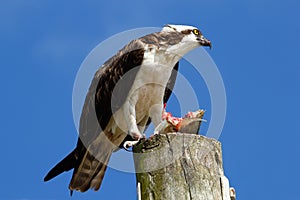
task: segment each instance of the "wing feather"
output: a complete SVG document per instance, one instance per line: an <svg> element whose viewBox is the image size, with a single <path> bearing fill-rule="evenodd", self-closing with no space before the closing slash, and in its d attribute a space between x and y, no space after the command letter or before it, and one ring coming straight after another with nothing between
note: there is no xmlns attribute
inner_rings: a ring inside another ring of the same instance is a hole
<svg viewBox="0 0 300 200"><path fill-rule="evenodd" d="M102 67L97 70L92 81L86 97L81 116L80 121L79 135L76 147L70 154L53 168L46 176L44 180L47 181L61 173L74 168L71 182L69 188L72 190L86 191L90 188L99 189L106 169L107 164L114 147L107 145L112 143L103 140L104 131L114 112L118 110L124 103L134 80L138 70L133 70L130 74L125 87L119 88L117 100L111 106L111 101L114 89L119 80L128 72L132 69L141 65L143 60L144 52L144 44L149 43L153 45L158 45L158 34L154 33L132 41L122 49L114 56L104 63ZM168 101L175 83L178 67L177 62L167 85L164 96L164 104ZM91 148L96 148L92 152L99 153L99 158L94 156L91 152ZM113 136L108 136L109 140L114 140ZM149 119L147 124L151 123Z"/></svg>
<svg viewBox="0 0 300 200"><path fill-rule="evenodd" d="M140 40L133 40L114 56L104 63L102 67L97 70L91 83L88 93L87 93L80 120L79 135L76 147L69 155L60 162L45 176L44 180L47 181L53 178L63 172L74 168L72 179L70 185L70 189L85 191L91 187L99 189L106 167L106 165L113 150L110 146L106 146L108 142L105 143L105 140L100 140L99 138L103 137L103 131L108 124L113 112L111 108L114 106L115 111L122 106L126 98L126 95L130 89L130 87L123 88L122 93L125 95L118 95L118 98L114 105L111 105L111 99L114 88L119 80L130 70L140 65L143 60L144 50L143 45ZM90 149L92 144L95 146L99 146L99 151L107 151L107 153L103 153L100 157L101 162L96 160L100 158L96 158L87 150ZM135 74L138 70L133 70L132 77L128 80L133 82ZM130 82L126 85L131 86ZM101 178L101 180L92 180ZM96 141L98 143L92 143Z"/></svg>

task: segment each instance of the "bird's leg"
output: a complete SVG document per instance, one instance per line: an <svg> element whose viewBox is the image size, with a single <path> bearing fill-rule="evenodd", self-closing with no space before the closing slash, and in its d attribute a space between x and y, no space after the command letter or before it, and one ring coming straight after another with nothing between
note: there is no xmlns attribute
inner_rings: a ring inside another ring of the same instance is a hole
<svg viewBox="0 0 300 200"><path fill-rule="evenodd" d="M132 101L133 100L128 100L128 101L124 103L124 110L125 118L128 128L128 134L135 140L133 141L125 141L123 145L123 146L125 150L130 151L129 148L138 143L140 139L142 136L138 128L136 120L135 105Z"/></svg>
<svg viewBox="0 0 300 200"><path fill-rule="evenodd" d="M148 121L149 117L147 116L146 116L139 122L138 127L139 130L142 135L142 138L146 138L146 135L143 133L146 127L146 125ZM131 151L128 149L139 142L139 140L135 140L137 141L125 141L123 145L123 148L128 151Z"/></svg>
<svg viewBox="0 0 300 200"><path fill-rule="evenodd" d="M138 128L141 134L142 134L142 138L146 138L146 135L144 133L147 123L149 119L149 116L145 116L138 124Z"/></svg>
<svg viewBox="0 0 300 200"><path fill-rule="evenodd" d="M154 133L154 134L158 134L160 130L160 126L159 125L161 124L162 120L163 105L162 103L160 104L156 104L151 107L149 113L151 119L153 123L155 128Z"/></svg>
<svg viewBox="0 0 300 200"><path fill-rule="evenodd" d="M137 126L136 117L135 109L135 105L130 101L127 101L124 105L124 109L125 119L127 123L128 129L128 133L133 139L138 141L142 136Z"/></svg>

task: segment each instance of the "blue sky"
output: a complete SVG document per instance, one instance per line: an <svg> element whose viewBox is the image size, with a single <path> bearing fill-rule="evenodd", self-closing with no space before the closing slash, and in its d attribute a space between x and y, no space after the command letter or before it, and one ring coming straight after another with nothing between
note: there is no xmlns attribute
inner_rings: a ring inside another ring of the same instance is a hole
<svg viewBox="0 0 300 200"><path fill-rule="evenodd" d="M0 88L2 93L0 107L1 160L0 171L1 182L0 199L18 200L23 199L33 200L40 199L71 199L67 187L72 173L66 173L47 183L43 183L43 177L52 166L75 147L77 135L72 114L72 91L77 71L84 59L93 48L102 41L119 32L138 27L161 26L168 23L189 24L199 27L205 35L213 44L213 49L208 52L216 63L223 78L227 94L227 115L225 125L220 139L223 147L223 159L226 176L230 179L231 185L236 188L238 198L243 200L258 199L297 199L300 175L299 142L300 85L299 38L300 33L299 12L300 3L295 0L278 1L274 0L216 1L156 1L110 1L106 3L91 0L85 1L37 1L8 0L0 2L1 58ZM135 199L135 178L133 174L108 169L100 192L75 193L72 199L121 199ZM203 91L203 106L209 111L209 94ZM171 106L170 110L177 108Z"/></svg>

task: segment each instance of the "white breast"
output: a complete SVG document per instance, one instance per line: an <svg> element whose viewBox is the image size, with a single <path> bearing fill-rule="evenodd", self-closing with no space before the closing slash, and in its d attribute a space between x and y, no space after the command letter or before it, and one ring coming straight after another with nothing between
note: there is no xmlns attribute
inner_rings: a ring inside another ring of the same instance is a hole
<svg viewBox="0 0 300 200"><path fill-rule="evenodd" d="M128 128L128 121L125 121L132 116L132 112L126 112L129 110L134 109L135 111L136 124L138 124L143 120L149 117L150 113L152 107L156 105L160 105L162 110L163 103L163 99L167 83L171 75L174 65L178 62L179 58L172 55L167 55L164 50L160 50L154 47L152 48L148 48L149 46L145 48L144 58L142 63L139 67L135 79L127 97L126 101L120 110L115 113L116 126L122 127L122 131L123 130ZM151 119L157 124L161 119L161 112L158 108L155 113L155 119ZM130 105L128 108L128 104Z"/></svg>
<svg viewBox="0 0 300 200"><path fill-rule="evenodd" d="M129 94L129 99L135 101L136 118L138 123L145 115L148 115L148 112L151 107L156 104L163 104L163 99L166 86L168 81L170 77L174 66L177 61L175 60L174 56L169 56L165 54L165 51L159 50L155 48L146 48L144 55L144 60L137 74L131 90Z"/></svg>

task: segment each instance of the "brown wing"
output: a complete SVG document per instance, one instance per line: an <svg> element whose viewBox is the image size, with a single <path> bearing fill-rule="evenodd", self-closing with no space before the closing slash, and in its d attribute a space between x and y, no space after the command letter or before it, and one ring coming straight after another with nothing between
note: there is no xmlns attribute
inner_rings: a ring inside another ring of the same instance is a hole
<svg viewBox="0 0 300 200"><path fill-rule="evenodd" d="M130 70L142 64L144 52L143 47L139 40L134 40L127 45L105 63L95 74L86 97L81 116L80 121L79 136L76 148L53 168L49 172L45 177L43 181L48 181L63 172L74 168L72 179L69 187L76 190L85 191L91 187L91 184L97 190L100 186L106 167L106 159L108 162L111 152L111 146L107 146L108 142L99 135L106 127L113 113L112 108L113 106L115 111L122 106L129 91L137 71L133 69L133 73L130 73L131 78L129 78L126 87L122 87L122 91L118 91L118 98L112 106L111 104L111 100L114 88L120 78ZM105 163L101 163L92 155L86 150L92 148L100 151L104 150L103 154L99 156ZM93 180L96 176L98 180ZM100 145L99 149L96 145Z"/></svg>
<svg viewBox="0 0 300 200"><path fill-rule="evenodd" d="M113 57L106 62L104 64L96 73L90 87L87 95L85 101L80 120L79 136L76 148L66 157L61 161L45 176L44 180L47 181L63 172L74 168L72 179L69 187L71 190L76 190L85 191L92 187L96 190L98 190L100 186L106 169L106 165L112 152L113 147L108 144L112 144L106 141L107 138L100 134L102 130L106 127L113 113L113 110L116 110L122 106L129 91L137 71L136 69L131 73L125 87L119 88L118 97L114 103L114 105L111 105L111 100L115 86L122 76L135 67L141 65L143 59L144 51L141 41L145 43L149 43L154 45L158 45L158 38L157 34L151 34L146 36L145 36L139 40L135 40L130 43L121 50ZM171 94L175 81L177 73L173 72L165 92L164 101L166 103ZM94 157L90 152L91 148L95 152L99 152L99 159ZM178 71L178 62L173 68Z"/></svg>
<svg viewBox="0 0 300 200"><path fill-rule="evenodd" d="M175 83L178 71L179 66L179 62L177 62L173 68L173 70L170 78L167 84L167 86L165 90L164 98L163 102L166 103L169 99L172 93L172 91L174 88Z"/></svg>
<svg viewBox="0 0 300 200"><path fill-rule="evenodd" d="M134 41L124 48L115 56L106 62L102 68L97 71L93 80L86 98L80 121L80 134L76 149L79 149L78 161L75 165L71 182L69 188L82 191L85 191L92 187L96 190L99 189L105 172L108 161L115 147L108 141L106 141L107 138L102 135L98 135L104 130L112 116L113 112L118 110L123 104L135 78L137 70L130 70L141 65L143 59L144 51L138 42ZM129 71L130 71L125 83L121 87L115 88L119 91L114 91L118 95L112 106L111 101L113 92L118 81ZM90 152L93 145L93 152L97 152L97 159ZM85 148L88 147L89 151Z"/></svg>
<svg viewBox="0 0 300 200"><path fill-rule="evenodd" d="M133 70L129 73L132 78L126 79L126 86L117 89L122 91L114 91L114 92L118 93L118 99L114 100L114 105L111 105L112 94L118 81L129 71L140 65L141 65L143 59L144 51L143 47L139 41L135 40L119 51L116 55L109 59L96 73L92 82L88 93L86 97L80 120L80 136L85 144L95 139L95 138L99 132L100 127L103 131L108 123L112 115L112 108L116 111L121 107L125 100L134 80L137 70Z"/></svg>

